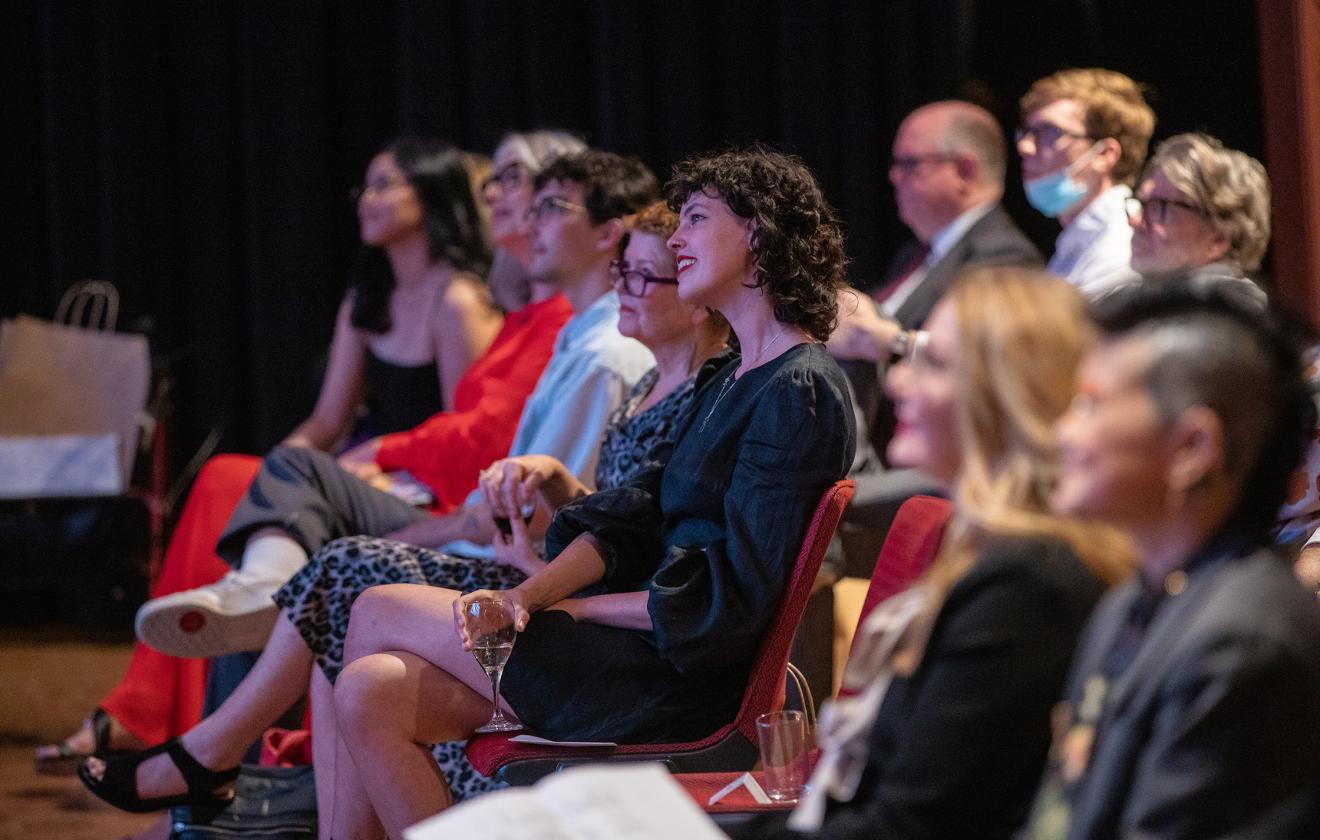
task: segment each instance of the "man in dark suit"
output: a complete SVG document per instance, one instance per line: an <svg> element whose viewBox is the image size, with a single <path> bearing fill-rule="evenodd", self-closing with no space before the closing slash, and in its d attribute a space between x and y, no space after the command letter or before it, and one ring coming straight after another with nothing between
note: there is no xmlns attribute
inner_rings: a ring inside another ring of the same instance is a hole
<svg viewBox="0 0 1320 840"><path fill-rule="evenodd" d="M848 534L848 553L873 560L897 505L914 493L928 491L933 485L917 473L884 468L884 451L893 429L892 408L882 389L883 373L900 332L920 327L961 268L977 265L1042 265L1042 257L999 204L1003 194L1007 149L1003 132L991 113L966 101L943 101L922 106L905 117L894 139L889 175L901 219L915 237L898 251L883 281L864 293L849 288L840 295L840 324L828 344L852 382L859 412L859 457L853 476L859 486L844 520L861 526Z"/></svg>
<svg viewBox="0 0 1320 840"><path fill-rule="evenodd" d="M1314 427L1314 410L1303 376L1300 344L1288 338L1259 298L1238 282L1201 285L1183 279L1120 289L1098 304L1103 339L1081 366L1078 398L1059 424L1060 476L1052 507L1061 514L1108 522L1131 533L1140 565L1135 579L1103 600L1083 637L1056 724L1054 752L1026 834L1032 840L1097 840L1101 838L1320 838L1320 616L1314 594L1303 589L1284 560L1270 548L1272 526L1295 466Z"/></svg>

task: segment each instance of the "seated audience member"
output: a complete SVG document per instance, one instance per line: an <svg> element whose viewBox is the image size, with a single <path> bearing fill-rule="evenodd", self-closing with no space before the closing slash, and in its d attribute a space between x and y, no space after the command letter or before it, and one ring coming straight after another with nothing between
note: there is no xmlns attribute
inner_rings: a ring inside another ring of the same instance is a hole
<svg viewBox="0 0 1320 840"><path fill-rule="evenodd" d="M1299 838L1319 836L1313 810L1320 784L1320 620L1314 595L1301 589L1269 537L1290 475L1315 424L1315 410L1303 376L1298 342L1255 297L1229 285L1202 286L1170 280L1124 290L1101 302L1097 315L1104 338L1081 367L1078 398L1060 423L1061 470L1052 505L1062 514L1112 523L1131 533L1138 551L1139 575L1102 602L1082 639L1057 724L1054 754L1035 806L1029 833L1032 838L1203 837Z"/></svg>
<svg viewBox="0 0 1320 840"><path fill-rule="evenodd" d="M1130 547L1115 531L1061 521L1046 510L1058 463L1052 426L1072 397L1076 367L1094 337L1079 292L1058 278L1028 269L991 268L967 270L935 308L924 331L913 334L905 358L887 376L900 424L889 446L890 460L935 475L954 500L954 512L935 560L917 585L879 605L859 630L843 681L850 694L823 709L817 735L823 751L808 793L784 828L782 815L765 819L737 836L847 838L1009 838L1025 817L1049 747L1050 711L1064 683L1068 662L1087 617L1104 589L1130 571Z"/></svg>
<svg viewBox="0 0 1320 840"><path fill-rule="evenodd" d="M352 285L338 312L326 373L313 414L293 431L285 443L328 451L366 430L402 431L454 402L456 386L469 363L486 349L501 321L480 278L491 259L477 219L476 201L469 185L466 155L443 142L422 138L403 138L393 141L370 161L357 204L363 249L352 275ZM73 772L82 757L154 743L191 725L200 713L206 663L180 661L138 644L124 679L106 696L80 729L60 744L38 748L35 766L45 772ZM199 474L168 547L162 571L151 592L157 598L213 581L225 574L224 564L211 553L216 535L261 462L253 456L225 455L211 459ZM364 394L369 411L355 432L354 419Z"/></svg>
<svg viewBox="0 0 1320 840"><path fill-rule="evenodd" d="M528 215L534 224L529 272L560 290L575 313L559 331L551 358L524 406L509 454L553 454L584 480L590 480L605 422L630 389L655 362L644 346L618 333L619 298L610 289L609 263L618 257L624 230L623 216L638 210L658 193L655 177L640 162L601 151L590 150L553 159L536 177L536 193ZM495 530L489 516L481 512L476 490L470 503L438 517L364 481L325 454L280 446L268 454L217 543L217 554L240 570L217 595L214 587L177 594L145 606L159 629L151 642L158 645L186 645L194 655L211 656L261 648L278 614L271 597L320 548L335 538L357 535L393 536L404 541L435 546L460 540L489 545ZM210 606L210 633L189 633L184 617ZM446 457L461 466L466 459L459 441L440 439L458 445L457 451L431 454L431 463L443 471Z"/></svg>
<svg viewBox="0 0 1320 840"><path fill-rule="evenodd" d="M644 377L612 417L601 444L595 486L599 491L621 486L641 468L654 445L669 439L675 426L689 414L697 370L726 345L729 324L717 313L691 306L677 298L675 259L665 244L677 227L677 216L663 204L656 204L629 220L630 231L623 261L613 266L614 285L621 298L619 332L642 341L657 359L657 366ZM513 587L545 564L520 516L509 517L511 535L495 537L495 563L472 561L396 541L362 537L343 538L327 545L276 598L313 652L320 670L333 681L342 666L343 642L352 602L369 586L384 583L414 582L460 590ZM489 507L497 507L499 492L510 492L515 482L522 502L555 509L590 492L559 460L543 455L525 455L497 462L483 472L482 489ZM432 751L455 798L462 799L493 789L496 783L480 775L465 758L462 741L439 743ZM369 555L370 563L355 561Z"/></svg>
<svg viewBox="0 0 1320 840"><path fill-rule="evenodd" d="M1159 144L1144 169L1134 197L1127 199L1128 215L1132 229L1131 268L1148 280L1185 272L1208 281L1228 278L1241 280L1258 270L1270 242L1270 183L1263 164L1244 153L1224 147L1218 139L1203 134L1189 133L1173 136Z"/></svg>
<svg viewBox="0 0 1320 840"><path fill-rule="evenodd" d="M496 150L497 170L478 185L491 218L491 234L499 247L491 266L491 280L497 284L529 286L530 306L525 300L509 314L491 346L459 379L451 409L431 416L423 425L369 440L340 458L342 466L374 484L381 479L379 467L409 470L428 484L432 511L447 512L475 486L477 470L508 450L524 403L548 361L558 331L572 314L571 306L553 286L528 280L519 260L530 261L529 237L522 221L533 193L531 174L560 153L586 148L579 139L559 130L507 135ZM206 708L213 708L245 674L255 657L247 653L227 655L210 663L189 658L260 644L263 618L271 614L271 605L247 596L250 588L241 570L231 572L213 551L220 534L260 467L260 459L243 456L220 456L207 464L198 478L171 543L153 599L138 612L138 640L127 677L106 700L118 709L127 709L144 742L159 742L194 725L204 710L201 702L205 683ZM450 449L449 471L435 468L430 449ZM259 641L225 632L231 617ZM471 154L467 158L469 179L476 178ZM426 222L439 232L453 225ZM455 215L471 220L470 211Z"/></svg>
<svg viewBox="0 0 1320 840"><path fill-rule="evenodd" d="M734 718L752 659L786 586L801 539L821 494L844 474L852 458L853 424L845 380L821 343L833 325L844 258L840 228L809 171L798 160L760 147L693 159L678 165L667 192L681 223L669 242L676 255L680 298L728 316L745 355L720 368L697 394L692 413L649 468L624 487L586 496L558 511L547 537L551 563L506 594L515 602L520 636L505 671L502 694L505 710L545 736L631 742L702 737ZM348 836L399 836L405 827L449 804L449 794L434 768L426 744L465 737L489 715L489 683L453 622L454 609L472 597L428 587L384 586L368 590L355 604L345 647L345 667L334 687L334 711L341 743L334 775L317 781L335 792L332 832ZM514 494L496 514L516 514L521 500ZM569 598L594 585L605 594Z"/></svg>
<svg viewBox="0 0 1320 840"><path fill-rule="evenodd" d="M383 583L407 582L464 590L512 587L546 564L533 549L521 516L511 518L512 536L497 540L496 562L463 558L384 539L357 537L335 540L320 551L276 596L289 621L277 623L271 639L253 671L217 711L178 739L179 747L208 766L228 767L237 762L243 748L306 690L310 678L315 709L333 709L328 689L342 667L343 643L351 605L366 588ZM686 417L694 396L695 373L725 347L729 326L721 316L682 302L677 296L674 258L664 243L677 226L677 218L664 204L655 204L632 219L623 261L615 264L614 282L623 299L618 329L648 345L659 364L640 381L609 421L596 470L596 484L601 490L621 486L645 464L645 456ZM583 495L588 491L557 459L533 454L495 463L483 490L489 495L506 480L515 480L553 505ZM153 800L184 788L180 780L152 774L168 772L169 763L139 759L119 759L126 766L143 762L142 785L106 794L115 804L131 808L159 805ZM461 743L437 746L436 759L457 790L469 795L492 787L463 759ZM316 768L326 776L333 773L334 750L315 749ZM318 714L312 721L315 727L334 718Z"/></svg>
<svg viewBox="0 0 1320 840"><path fill-rule="evenodd" d="M1250 283L1249 277L1258 270L1270 240L1270 182L1262 164L1244 153L1226 148L1216 138L1191 132L1163 140L1149 160L1134 198L1127 200L1133 231L1133 268L1151 281L1185 273L1198 283ZM1307 448L1305 459L1295 474L1279 516L1276 542L1286 549L1298 551L1297 574L1313 590L1320 589L1320 447L1320 433ZM1307 366L1314 390L1320 374L1313 361ZM1246 286L1263 298L1265 292Z"/></svg>
<svg viewBox="0 0 1320 840"><path fill-rule="evenodd" d="M1092 299L1118 284L1135 278L1130 265L1132 232L1125 214L1125 202L1145 159L1156 119L1136 82L1119 72L1101 69L1069 69L1036 81L1020 101L1021 124L1016 134L1017 151L1021 157L1023 184L1028 202L1046 217L1057 218L1063 227L1048 266L1051 271L1064 277Z"/></svg>
<svg viewBox="0 0 1320 840"><path fill-rule="evenodd" d="M859 415L859 468L852 473L858 488L844 519L876 532L875 540L858 547L858 552L873 559L893 511L907 496L936 489L929 478L913 470L890 470L880 463L893 428L892 406L880 391L880 374L891 358L895 340L905 330L920 328L961 267L972 265L1041 265L1042 257L999 203L1003 195L1007 149L1002 130L990 112L965 101L942 101L920 107L905 118L895 136L889 173L900 217L914 238L899 250L882 283L866 298L846 289L840 295L840 323L827 343L852 384Z"/></svg>

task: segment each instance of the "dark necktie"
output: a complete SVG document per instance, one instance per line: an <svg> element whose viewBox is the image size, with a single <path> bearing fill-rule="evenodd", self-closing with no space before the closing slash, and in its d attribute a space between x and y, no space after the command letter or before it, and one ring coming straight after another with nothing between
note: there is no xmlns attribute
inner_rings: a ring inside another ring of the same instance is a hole
<svg viewBox="0 0 1320 840"><path fill-rule="evenodd" d="M885 284L872 292L873 299L878 303L882 303L898 290L923 264L930 252L929 246L920 243L913 250L909 258L903 265L901 270Z"/></svg>

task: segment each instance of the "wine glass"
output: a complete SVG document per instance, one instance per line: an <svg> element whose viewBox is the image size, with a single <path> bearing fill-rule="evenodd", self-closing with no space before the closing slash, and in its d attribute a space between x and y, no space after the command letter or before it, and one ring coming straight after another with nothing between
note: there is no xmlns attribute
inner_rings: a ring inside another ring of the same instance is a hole
<svg viewBox="0 0 1320 840"><path fill-rule="evenodd" d="M507 599L496 595L469 601L462 612L467 633L472 642L472 651L478 662L491 680L493 708L490 720L474 731L481 733L522 730L522 725L505 717L500 708L500 684L504 667L510 655L516 637L513 603Z"/></svg>

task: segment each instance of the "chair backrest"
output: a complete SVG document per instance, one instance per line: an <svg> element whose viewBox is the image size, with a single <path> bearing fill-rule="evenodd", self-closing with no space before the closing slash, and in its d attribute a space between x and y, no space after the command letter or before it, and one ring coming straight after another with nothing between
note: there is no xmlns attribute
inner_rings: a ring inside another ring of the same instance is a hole
<svg viewBox="0 0 1320 840"><path fill-rule="evenodd" d="M947 500L930 496L919 495L906 500L896 513L877 559L858 621L859 627L877 604L909 587L928 567L937 553L944 531L952 512L952 504Z"/></svg>
<svg viewBox="0 0 1320 840"><path fill-rule="evenodd" d="M821 498L805 535L783 598L768 628L752 667L746 691L734 723L735 728L753 745L757 744L756 716L781 707L784 700L786 671L791 644L826 552L844 510L853 495L855 487L852 479L843 479L831 486Z"/></svg>

